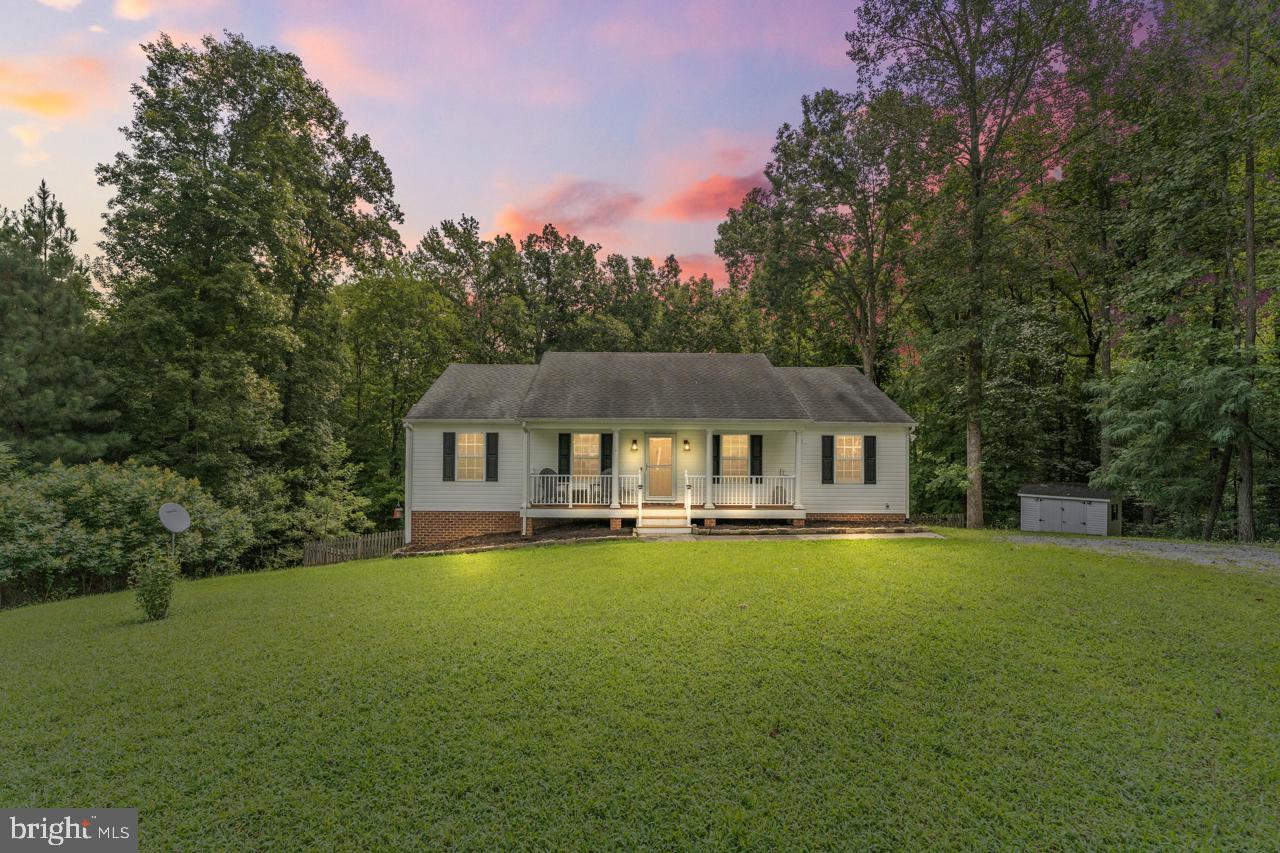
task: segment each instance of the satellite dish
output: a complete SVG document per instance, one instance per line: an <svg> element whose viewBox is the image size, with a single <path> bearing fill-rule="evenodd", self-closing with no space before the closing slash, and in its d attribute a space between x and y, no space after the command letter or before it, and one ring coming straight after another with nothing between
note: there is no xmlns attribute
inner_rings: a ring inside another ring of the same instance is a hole
<svg viewBox="0 0 1280 853"><path fill-rule="evenodd" d="M159 510L159 517L164 527L173 534L184 532L189 528L191 521L188 511L179 504L170 502L162 504Z"/></svg>

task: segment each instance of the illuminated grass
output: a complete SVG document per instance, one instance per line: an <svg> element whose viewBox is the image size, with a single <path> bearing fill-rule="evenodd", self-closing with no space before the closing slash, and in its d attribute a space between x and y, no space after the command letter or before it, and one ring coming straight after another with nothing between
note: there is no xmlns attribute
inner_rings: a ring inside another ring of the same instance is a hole
<svg viewBox="0 0 1280 853"><path fill-rule="evenodd" d="M1104 556L1050 546L1015 546L981 534L949 532L947 540L612 543L424 559L373 561L182 583L167 621L142 624L128 592L0 613L0 804L140 808L143 849L610 848L822 846L836 848L1275 848L1280 841L1280 586L1195 565Z"/></svg>

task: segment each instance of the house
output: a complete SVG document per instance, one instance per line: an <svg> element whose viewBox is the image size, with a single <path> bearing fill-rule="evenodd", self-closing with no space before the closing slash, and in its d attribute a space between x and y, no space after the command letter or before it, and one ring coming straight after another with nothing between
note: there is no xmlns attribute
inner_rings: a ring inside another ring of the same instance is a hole
<svg viewBox="0 0 1280 853"><path fill-rule="evenodd" d="M855 367L775 367L763 354L552 352L535 365L451 364L406 415L405 541L428 543L498 532L531 531L549 519L608 519L615 529L630 521L643 530L659 527L687 530L692 523L710 526L724 519L772 519L803 525L806 520L863 523L903 522L908 516L909 443L915 422Z"/></svg>
<svg viewBox="0 0 1280 853"><path fill-rule="evenodd" d="M1024 484L1018 493L1020 504L1020 528L1024 531L1079 533L1104 536L1121 534L1120 500L1107 491L1095 489L1083 484L1067 483Z"/></svg>

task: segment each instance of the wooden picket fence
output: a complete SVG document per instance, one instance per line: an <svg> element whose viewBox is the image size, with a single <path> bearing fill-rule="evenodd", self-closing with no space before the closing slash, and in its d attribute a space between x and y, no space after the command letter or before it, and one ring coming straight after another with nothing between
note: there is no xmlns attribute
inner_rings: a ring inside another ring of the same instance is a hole
<svg viewBox="0 0 1280 853"><path fill-rule="evenodd" d="M303 543L303 566L325 565L353 560L387 556L404 545L404 534L402 530L392 530Z"/></svg>
<svg viewBox="0 0 1280 853"><path fill-rule="evenodd" d="M965 528L965 516L963 512L954 514L912 514L910 519L913 524L924 526L931 526Z"/></svg>

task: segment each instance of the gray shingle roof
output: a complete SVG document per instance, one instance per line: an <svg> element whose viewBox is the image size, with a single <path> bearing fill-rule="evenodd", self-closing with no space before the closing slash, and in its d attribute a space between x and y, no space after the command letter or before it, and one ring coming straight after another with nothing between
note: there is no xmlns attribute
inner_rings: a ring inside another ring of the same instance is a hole
<svg viewBox="0 0 1280 853"><path fill-rule="evenodd" d="M902 409L862 374L858 368L848 365L825 367L781 367L775 368L815 422L858 422L910 424L914 422Z"/></svg>
<svg viewBox="0 0 1280 853"><path fill-rule="evenodd" d="M558 352L545 354L539 365L450 365L406 416L410 419L466 420L471 419L656 419L777 420L833 422L913 423L910 417L852 366L817 368L775 368L763 354Z"/></svg>
<svg viewBox="0 0 1280 853"><path fill-rule="evenodd" d="M555 353L546 353L520 411L523 418L769 419L774 420L808 419L808 414L791 393L763 354L649 353Z"/></svg>
<svg viewBox="0 0 1280 853"><path fill-rule="evenodd" d="M1050 497L1061 497L1098 500L1109 500L1113 497L1109 491L1093 488L1085 484L1065 483L1040 483L1038 484L1025 484L1019 490L1017 494Z"/></svg>
<svg viewBox="0 0 1280 853"><path fill-rule="evenodd" d="M407 419L465 420L478 419L515 419L519 417L519 408L538 369L538 365L506 365L450 364L408 413Z"/></svg>

